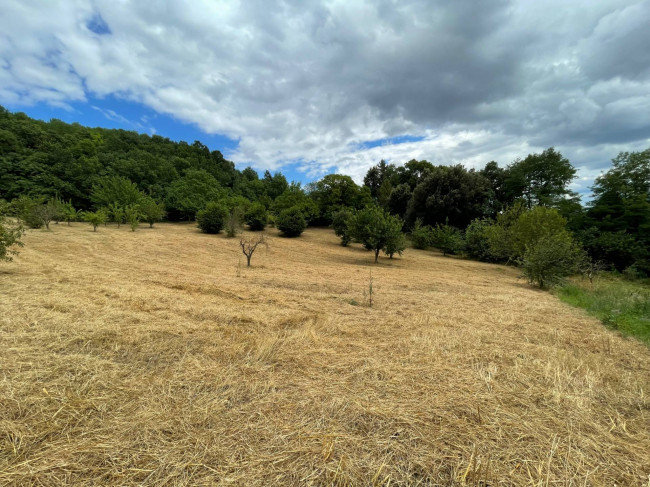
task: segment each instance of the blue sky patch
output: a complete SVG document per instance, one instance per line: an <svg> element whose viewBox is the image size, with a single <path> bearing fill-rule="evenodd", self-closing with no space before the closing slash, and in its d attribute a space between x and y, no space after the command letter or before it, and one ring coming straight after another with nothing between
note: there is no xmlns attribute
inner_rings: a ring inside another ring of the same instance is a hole
<svg viewBox="0 0 650 487"><path fill-rule="evenodd" d="M86 27L91 31L99 35L106 35L112 33L108 25L99 13L94 14L86 23Z"/></svg>
<svg viewBox="0 0 650 487"><path fill-rule="evenodd" d="M411 142L418 142L424 140L425 136L402 135L400 136L391 137L369 141L358 144L359 149L369 149L380 146L385 146L394 145Z"/></svg>

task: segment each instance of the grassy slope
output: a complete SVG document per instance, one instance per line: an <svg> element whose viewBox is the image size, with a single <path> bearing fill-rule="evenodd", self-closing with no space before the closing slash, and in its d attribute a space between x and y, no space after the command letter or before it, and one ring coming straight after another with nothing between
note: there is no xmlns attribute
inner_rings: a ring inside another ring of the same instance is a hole
<svg viewBox="0 0 650 487"><path fill-rule="evenodd" d="M602 327L595 318L517 280L516 270L410 250L402 257L372 265L372 256L357 246L342 248L330 230L308 230L300 239L288 240L271 235L270 247L253 255L253 268L237 270L238 261L246 262L235 240L199 234L192 225L160 225L157 229L99 228L95 234L85 224L28 232L20 257L0 271L0 485L428 485L476 485L486 480L492 485L644 485L650 472L650 349ZM363 302L372 268L376 304L370 308L349 303Z"/></svg>
<svg viewBox="0 0 650 487"><path fill-rule="evenodd" d="M621 279L604 277L597 279L592 285L587 281L576 281L571 284L558 289L557 294L564 301L572 305L584 308L591 314L597 317L606 325L626 335L633 336L650 345L650 286L637 282L628 282Z"/></svg>

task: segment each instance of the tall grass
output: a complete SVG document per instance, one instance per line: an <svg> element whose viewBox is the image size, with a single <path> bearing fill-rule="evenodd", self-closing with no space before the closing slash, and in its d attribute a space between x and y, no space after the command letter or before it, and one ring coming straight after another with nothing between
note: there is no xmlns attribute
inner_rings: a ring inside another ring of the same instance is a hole
<svg viewBox="0 0 650 487"><path fill-rule="evenodd" d="M650 287L646 282L638 281L626 281L618 277L608 275L600 278L591 283L587 281L574 281L558 289L557 294L564 301L572 305L584 308L591 314L599 318L606 326L618 330L625 335L633 336L650 345Z"/></svg>

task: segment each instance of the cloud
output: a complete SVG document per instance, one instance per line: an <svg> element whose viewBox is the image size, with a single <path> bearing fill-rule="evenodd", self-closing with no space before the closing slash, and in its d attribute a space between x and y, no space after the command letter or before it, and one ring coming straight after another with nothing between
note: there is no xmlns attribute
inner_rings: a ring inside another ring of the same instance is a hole
<svg viewBox="0 0 650 487"><path fill-rule="evenodd" d="M210 133L219 133L240 141L228 158L260 168L278 169L297 162L307 174L316 177L331 170L345 172L360 180L368 167L383 158L400 164L412 158L479 167L493 159L503 164L553 145L580 167L581 180L576 181L581 191L618 151L643 149L650 145L650 38L646 32L650 14L650 1L607 1L547 2L458 0L454 2L408 1L250 1L136 2L81 1L37 3L15 1L5 5L0 24L0 103L21 104L49 103L60 106L94 97L112 96L137 102Z"/></svg>

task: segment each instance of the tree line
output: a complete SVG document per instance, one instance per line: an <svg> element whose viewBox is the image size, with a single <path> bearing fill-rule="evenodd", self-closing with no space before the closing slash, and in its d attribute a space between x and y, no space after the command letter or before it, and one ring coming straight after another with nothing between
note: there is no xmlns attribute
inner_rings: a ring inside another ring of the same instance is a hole
<svg viewBox="0 0 650 487"><path fill-rule="evenodd" d="M484 261L517 263L540 274L555 264L573 272L577 264L607 266L622 271L650 275L650 151L618 154L610 169L595 180L592 200L584 206L570 187L577 170L553 147L503 166L492 160L479 170L412 160L400 166L382 161L368 171L361 186L347 176L334 173L304 187L297 183L289 183L283 174L266 172L261 177L251 167L239 171L231 161L197 141L192 144L124 130L91 128L55 120L44 122L0 108L0 199L11 203L9 209L29 227L48 226L50 222L84 219L96 228L107 221L130 225L133 231L142 220L152 225L162 219L196 221L204 232L235 234L239 226L246 223L251 230L263 230L267 224L276 225L286 237L298 237L308 225L332 225L345 246L354 240L373 252L377 261L380 250L390 257L401 253L406 246L405 233L415 248L439 248L446 254L462 253ZM548 277L538 275L533 280L539 284L550 283Z"/></svg>

